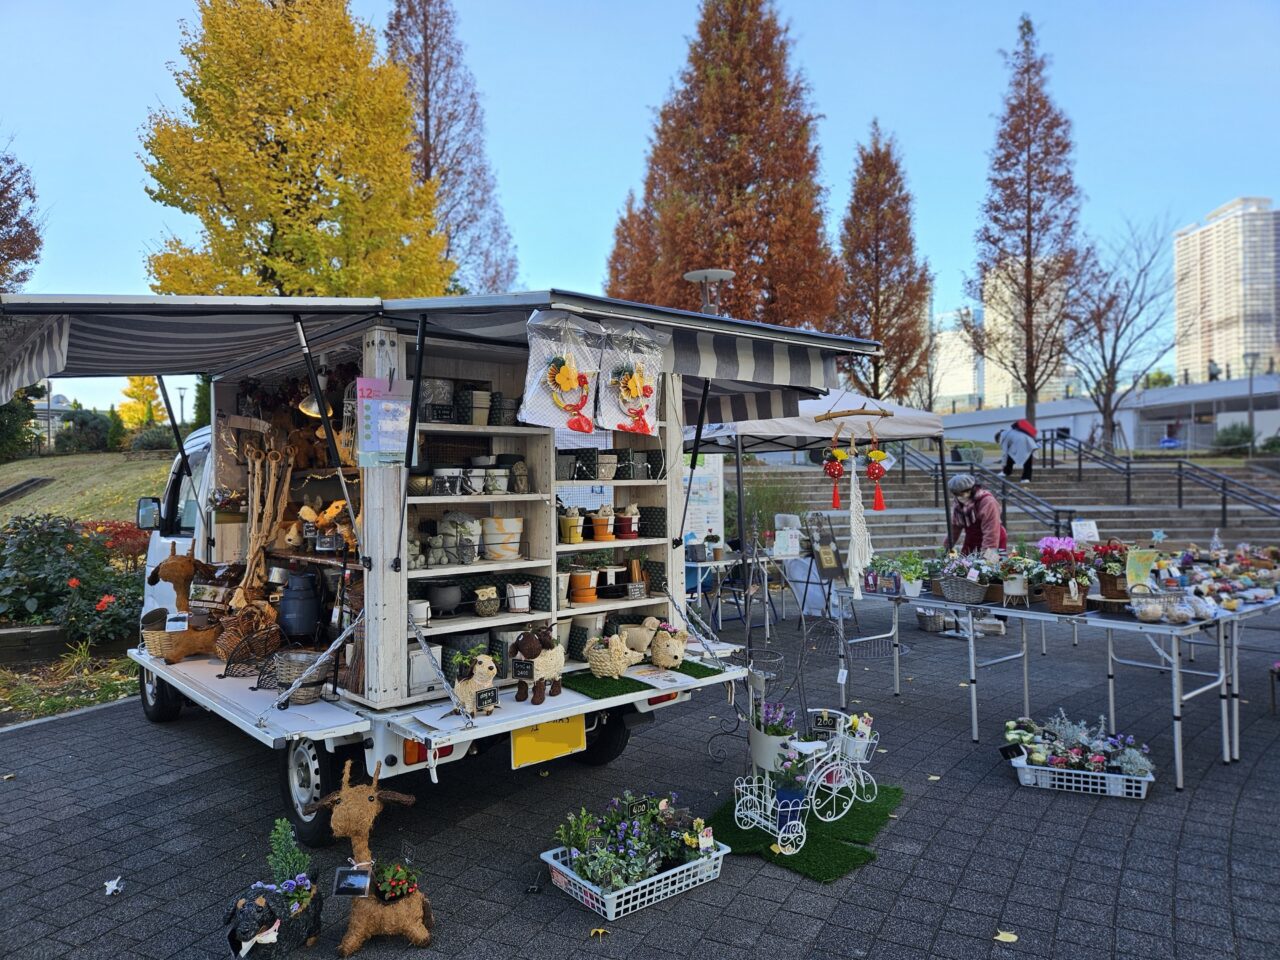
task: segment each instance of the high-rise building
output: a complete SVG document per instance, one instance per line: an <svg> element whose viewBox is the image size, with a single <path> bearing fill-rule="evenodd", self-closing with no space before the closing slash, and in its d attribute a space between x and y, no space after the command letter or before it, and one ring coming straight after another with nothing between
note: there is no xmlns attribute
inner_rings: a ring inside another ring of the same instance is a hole
<svg viewBox="0 0 1280 960"><path fill-rule="evenodd" d="M1182 228L1174 236L1176 358L1179 379L1186 374L1192 382L1208 380L1211 360L1224 377L1240 378L1247 374L1245 353L1258 353L1256 372L1263 372L1280 362L1280 211L1273 210L1270 198L1244 197L1233 200L1210 213L1203 223Z"/></svg>
<svg viewBox="0 0 1280 960"><path fill-rule="evenodd" d="M983 291L984 299L983 310L985 338L990 345L985 362L983 404L987 407L1015 407L1025 405L1025 392L1008 368L994 359L998 355L1022 370L1021 357L1024 351L1022 308L1009 284L1001 283L998 273L994 272L986 278ZM1037 399L1042 402L1080 395L1080 387L1075 370L1061 357L1057 368L1045 375L1043 371L1038 378L1041 382Z"/></svg>
<svg viewBox="0 0 1280 960"><path fill-rule="evenodd" d="M953 310L936 314L934 318L934 341L930 372L935 384L935 410L945 413L975 409L983 395L984 359L974 351L969 337L961 325L967 311ZM981 324L983 311L979 308L973 311L974 322Z"/></svg>

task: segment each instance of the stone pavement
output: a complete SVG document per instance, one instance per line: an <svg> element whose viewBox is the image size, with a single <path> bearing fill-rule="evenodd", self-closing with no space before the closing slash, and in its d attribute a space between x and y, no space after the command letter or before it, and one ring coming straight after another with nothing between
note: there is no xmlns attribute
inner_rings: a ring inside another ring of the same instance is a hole
<svg viewBox="0 0 1280 960"><path fill-rule="evenodd" d="M392 787L419 795L415 808L388 807L374 836L375 853L414 844L439 925L428 955L462 958L803 958L997 958L1255 960L1280 957L1280 835L1273 807L1280 782L1280 719L1269 715L1266 672L1276 655L1245 653L1242 762L1224 767L1218 755L1217 698L1206 697L1186 707L1186 791L1172 789L1168 676L1151 671L1122 671L1118 711L1123 729L1149 742L1160 770L1147 801L1097 798L1020 787L997 751L1004 720L1021 712L1021 670L1016 661L981 673L981 744L970 743L963 643L905 629L904 693L892 698L888 660L854 661L855 706L874 713L884 749L873 769L879 781L905 787L904 802L874 845L878 860L826 887L754 858L728 858L720 880L606 925L542 879L541 893L525 892L540 876L538 857L567 809L600 804L622 790L674 789L697 810L708 812L728 798L746 751L741 731L729 740L730 762L715 764L705 748L730 711L719 692L706 692L641 729L624 756L606 768L587 768L566 760L540 770L510 771L505 746L442 769L438 786L423 776L395 777ZM8 958L196 958L229 956L220 921L228 898L264 874L267 836L279 808L274 756L223 721L191 708L174 724L150 725L131 701L99 711L0 734L0 791L0 956ZM1094 717L1105 709L1105 650L1100 637L1085 635L1074 649L1066 630L1051 630L1049 657L1032 656L1032 707L1039 718L1063 706L1073 718ZM810 705L834 705L834 663L809 653ZM300 957L333 957L348 907L328 901L322 942ZM424 956L400 941L374 941L360 957ZM1246 641L1280 651L1280 622L1246 629ZM315 854L325 883L349 851L341 844ZM863 609L864 630L886 626L885 607ZM124 894L105 898L103 881L123 875ZM799 644L790 630L777 642L793 661ZM1020 939L1010 947L992 942L997 929L1014 931ZM1013 650L1012 641L991 639L986 656ZM611 930L603 940L588 937L597 926Z"/></svg>

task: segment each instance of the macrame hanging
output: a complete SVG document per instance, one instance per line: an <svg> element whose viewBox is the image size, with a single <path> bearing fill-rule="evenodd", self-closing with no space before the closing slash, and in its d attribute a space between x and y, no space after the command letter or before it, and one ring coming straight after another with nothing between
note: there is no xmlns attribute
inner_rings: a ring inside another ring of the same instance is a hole
<svg viewBox="0 0 1280 960"><path fill-rule="evenodd" d="M856 470L850 470L848 475L850 484L849 501L850 536L847 557L848 584L853 589L854 599L862 599L861 586L866 568L870 565L873 552L869 533L865 520L864 510Z"/></svg>

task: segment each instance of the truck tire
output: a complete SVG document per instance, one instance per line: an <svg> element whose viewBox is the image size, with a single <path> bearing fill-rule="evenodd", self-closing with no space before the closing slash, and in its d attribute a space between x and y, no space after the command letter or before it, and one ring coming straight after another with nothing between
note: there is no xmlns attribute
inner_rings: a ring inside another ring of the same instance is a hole
<svg viewBox="0 0 1280 960"><path fill-rule="evenodd" d="M337 789L340 784L340 775L337 759L324 745L305 738L289 742L280 753L278 764L279 783L287 817L293 825L296 837L300 842L312 847L324 847L332 844L334 839L330 827L330 811L325 808L309 815L302 809Z"/></svg>
<svg viewBox="0 0 1280 960"><path fill-rule="evenodd" d="M139 677L140 697L145 717L153 723L169 722L177 719L181 711L184 699L181 694L152 671L141 667Z"/></svg>
<svg viewBox="0 0 1280 960"><path fill-rule="evenodd" d="M630 740L630 730L620 713L615 711L605 711L599 715L595 729L588 732L586 749L573 755L575 760L589 766L602 766L608 764L623 753Z"/></svg>

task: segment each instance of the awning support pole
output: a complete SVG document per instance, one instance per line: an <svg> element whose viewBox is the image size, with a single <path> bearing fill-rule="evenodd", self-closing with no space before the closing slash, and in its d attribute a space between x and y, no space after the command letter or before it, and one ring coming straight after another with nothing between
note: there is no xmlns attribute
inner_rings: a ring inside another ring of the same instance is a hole
<svg viewBox="0 0 1280 960"><path fill-rule="evenodd" d="M330 461L334 468L341 488L363 566L367 569L372 569L372 559L364 555L362 531L357 521L357 513L349 492L328 408L318 376L306 336L301 314L294 314L295 326L312 391L320 416Z"/></svg>
<svg viewBox="0 0 1280 960"><path fill-rule="evenodd" d="M173 416L173 412L165 384L162 376L156 376L162 400L173 434L182 466L185 475L194 479L184 445L179 426Z"/></svg>
<svg viewBox="0 0 1280 960"><path fill-rule="evenodd" d="M948 484L944 437L937 438L939 453L941 496L942 507L944 514L944 528L945 532L944 545L948 548L952 546L950 495Z"/></svg>
<svg viewBox="0 0 1280 960"><path fill-rule="evenodd" d="M416 334L416 344L415 367L412 381L408 431L406 443L404 479L401 496L399 529L403 529L407 510L408 484L409 473L414 461L418 420L426 322L426 314L420 314ZM401 568L400 546L392 565L393 571L399 572Z"/></svg>
<svg viewBox="0 0 1280 960"><path fill-rule="evenodd" d="M704 378L700 400L694 439L692 450L691 460L679 534L675 541L675 545L679 545L683 540L692 489L693 474L696 470L703 433L710 383L710 378Z"/></svg>
<svg viewBox="0 0 1280 960"><path fill-rule="evenodd" d="M754 553L754 542L750 554L748 547L749 542L745 522L743 461L744 453L740 430L735 432L736 485L737 491L736 516L740 545L740 555L744 561L743 566L744 579L743 602L748 661L752 652L752 589L755 574ZM768 617L767 595L765 601L765 616Z"/></svg>

